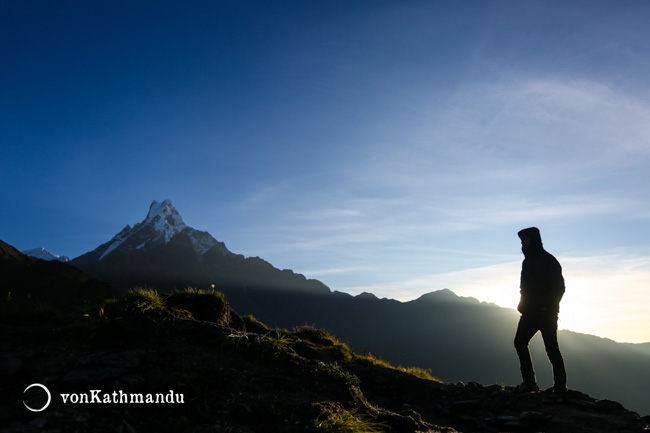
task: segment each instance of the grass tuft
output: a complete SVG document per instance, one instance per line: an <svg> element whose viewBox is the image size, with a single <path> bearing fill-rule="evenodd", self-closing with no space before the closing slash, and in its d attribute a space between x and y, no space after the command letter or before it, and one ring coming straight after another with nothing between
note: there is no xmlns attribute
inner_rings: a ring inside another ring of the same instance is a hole
<svg viewBox="0 0 650 433"><path fill-rule="evenodd" d="M305 325L295 329L291 336L307 341L317 347L330 348L336 348L341 354L344 361L352 361L356 356L351 348L347 344L343 343L323 329L318 328L309 325Z"/></svg>
<svg viewBox="0 0 650 433"><path fill-rule="evenodd" d="M261 334L268 333L271 329L265 324L252 315L242 317L246 331Z"/></svg>
<svg viewBox="0 0 650 433"><path fill-rule="evenodd" d="M371 352L366 355L356 357L355 361L363 365L370 365L393 369L419 377L423 379L430 380L437 382L443 382L431 375L431 369L424 369L417 367L405 367L401 366L395 367L388 362L380 358L375 357Z"/></svg>
<svg viewBox="0 0 650 433"><path fill-rule="evenodd" d="M373 417L358 412L358 408L350 411L325 411L320 414L316 421L315 426L318 431L329 433L379 433L384 431L385 427L385 423L375 421Z"/></svg>
<svg viewBox="0 0 650 433"><path fill-rule="evenodd" d="M125 301L128 309L136 309L142 312L152 310L163 309L165 306L164 298L156 291L152 289L146 289L138 286L127 291L125 295Z"/></svg>
<svg viewBox="0 0 650 433"><path fill-rule="evenodd" d="M406 373L408 373L423 379L429 380L437 382L443 382L439 379L434 377L431 373L431 369L424 369L417 367L406 367L398 366L397 369Z"/></svg>

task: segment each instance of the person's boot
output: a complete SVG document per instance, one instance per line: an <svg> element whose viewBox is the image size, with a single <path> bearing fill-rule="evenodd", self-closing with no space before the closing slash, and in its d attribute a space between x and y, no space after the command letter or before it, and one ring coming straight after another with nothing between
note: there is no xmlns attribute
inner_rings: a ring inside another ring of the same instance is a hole
<svg viewBox="0 0 650 433"><path fill-rule="evenodd" d="M538 391L539 389L538 385L534 382L522 382L522 383L517 386L516 386L514 391L517 393L524 393Z"/></svg>

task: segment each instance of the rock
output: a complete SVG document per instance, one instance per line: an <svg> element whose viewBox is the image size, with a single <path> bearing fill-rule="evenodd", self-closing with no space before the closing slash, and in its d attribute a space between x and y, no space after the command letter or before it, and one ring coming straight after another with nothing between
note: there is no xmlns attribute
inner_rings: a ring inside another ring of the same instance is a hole
<svg viewBox="0 0 650 433"><path fill-rule="evenodd" d="M604 411L609 412L621 409L623 409L623 406L619 403L614 401L603 399L601 400L597 400L595 403L596 407L600 410Z"/></svg>
<svg viewBox="0 0 650 433"><path fill-rule="evenodd" d="M539 412L533 411L529 411L527 412L523 412L520 416L520 420L531 423L546 422L550 420L553 417Z"/></svg>
<svg viewBox="0 0 650 433"><path fill-rule="evenodd" d="M472 410L477 408L481 405L479 400L461 400L463 401L459 401L453 402L451 406L452 410Z"/></svg>
<svg viewBox="0 0 650 433"><path fill-rule="evenodd" d="M519 417L515 416L500 416L495 419L500 423L505 424L505 423L514 422L519 420Z"/></svg>
<svg viewBox="0 0 650 433"><path fill-rule="evenodd" d="M504 424L503 427L504 431L511 432L521 431L528 430L529 426L528 425L517 420L513 421L511 421Z"/></svg>

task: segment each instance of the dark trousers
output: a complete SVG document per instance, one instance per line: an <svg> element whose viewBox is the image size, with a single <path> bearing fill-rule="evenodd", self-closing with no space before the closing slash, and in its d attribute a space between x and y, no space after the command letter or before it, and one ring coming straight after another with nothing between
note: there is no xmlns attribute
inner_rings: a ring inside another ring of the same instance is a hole
<svg viewBox="0 0 650 433"><path fill-rule="evenodd" d="M549 314L551 315L522 315L520 319L515 338L514 343L519 359L522 378L525 382L532 383L536 383L536 378L529 349L529 342L538 331L541 331L548 358L552 365L554 381L554 391L559 392L566 391L566 372L562 355L561 354L557 338L557 315Z"/></svg>

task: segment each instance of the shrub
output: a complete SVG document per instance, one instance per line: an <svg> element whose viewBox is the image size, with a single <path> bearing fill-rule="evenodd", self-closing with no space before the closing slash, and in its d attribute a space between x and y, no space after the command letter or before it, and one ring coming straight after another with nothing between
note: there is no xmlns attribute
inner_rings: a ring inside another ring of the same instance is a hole
<svg viewBox="0 0 650 433"><path fill-rule="evenodd" d="M221 292L214 290L205 290L189 287L184 290L171 293L166 300L166 304L171 307L182 309L189 311L195 319L199 320L220 322L224 320L229 320L226 316L229 310L229 305L224 296Z"/></svg>

